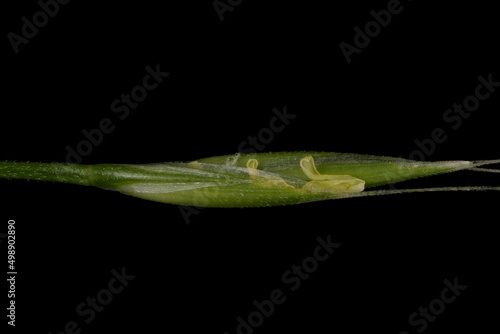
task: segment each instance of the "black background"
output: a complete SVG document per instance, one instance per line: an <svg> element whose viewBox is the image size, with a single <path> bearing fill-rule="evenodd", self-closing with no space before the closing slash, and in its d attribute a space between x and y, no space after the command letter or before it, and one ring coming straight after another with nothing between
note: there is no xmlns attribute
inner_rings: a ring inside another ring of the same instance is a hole
<svg viewBox="0 0 500 334"><path fill-rule="evenodd" d="M265 151L332 151L408 157L417 147L414 140L428 138L434 128L444 128L448 137L426 160L499 159L497 121L500 92L493 93L456 131L443 121L443 112L474 92L480 75L500 81L498 42L499 22L492 3L452 2L438 6L432 1L402 2L403 10L348 64L338 45L343 41L353 45L354 26L362 27L373 18L369 11L386 9L388 1L332 2L243 1L221 21L211 1L185 2L117 2L113 5L73 1L61 7L58 14L15 54L6 34L20 33L23 15L29 18L41 7L33 0L16 5L3 4L3 92L0 125L0 160L65 162L67 145L74 147L84 138L82 130L96 128L102 118L111 118L116 126L82 163L140 163L193 160L198 158L235 153L240 143L269 125L273 107L298 116L265 147ZM186 333L236 333L237 316L245 317L255 309L251 301L268 299L271 290L282 289L288 298L254 333L282 333L301 330L309 333L416 332L407 322L410 315L440 296L444 279L457 280L469 288L425 329L425 333L453 333L467 328L479 333L497 325L498 291L494 268L498 261L498 241L494 230L498 220L497 193L435 193L351 199L263 209L205 209L185 220L177 206L150 202L95 188L50 183L1 180L3 232L9 219L15 219L17 230L17 332L60 333L72 319L80 325L81 333L165 330ZM292 293L281 280L282 273L312 254L318 237L330 236L342 246ZM123 269L136 278L88 325L76 313L76 307L108 285L112 269ZM124 121L111 111L110 103L142 82L147 66L157 66L170 74ZM498 180L495 174L464 172L397 185L401 187L490 184Z"/></svg>

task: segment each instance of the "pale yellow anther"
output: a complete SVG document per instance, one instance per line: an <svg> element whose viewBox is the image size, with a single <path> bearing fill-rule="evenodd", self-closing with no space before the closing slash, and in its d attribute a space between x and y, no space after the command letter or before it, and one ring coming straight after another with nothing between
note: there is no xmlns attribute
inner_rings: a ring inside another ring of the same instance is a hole
<svg viewBox="0 0 500 334"><path fill-rule="evenodd" d="M258 184L262 186L268 187L281 188L295 188L290 185L282 178L274 174L258 170L258 161L255 159L249 159L246 164L251 179Z"/></svg>
<svg viewBox="0 0 500 334"><path fill-rule="evenodd" d="M327 193L350 192L360 192L364 190L365 181L348 175L332 175L320 174L316 168L313 157L308 155L300 160L300 166L305 175L312 180L303 186L302 189L309 192L318 193Z"/></svg>
<svg viewBox="0 0 500 334"><path fill-rule="evenodd" d="M300 160L300 165L302 170L306 176L312 180L320 180L324 179L322 175L318 172L315 165L314 160L312 156L308 156L303 158Z"/></svg>
<svg viewBox="0 0 500 334"><path fill-rule="evenodd" d="M359 192L363 191L365 182L363 180L347 175L334 175L320 174L316 168L314 160L312 156L308 156L300 159L300 166L304 174L311 180L299 189L312 193L325 194L348 192ZM246 164L250 178L256 183L264 187L285 188L290 188L297 189L289 184L282 178L276 174L263 171L257 169L259 164L256 159L249 159Z"/></svg>
<svg viewBox="0 0 500 334"><path fill-rule="evenodd" d="M254 170L252 169L257 169L258 165L258 161L255 159L249 159L246 164L247 168L251 169Z"/></svg>

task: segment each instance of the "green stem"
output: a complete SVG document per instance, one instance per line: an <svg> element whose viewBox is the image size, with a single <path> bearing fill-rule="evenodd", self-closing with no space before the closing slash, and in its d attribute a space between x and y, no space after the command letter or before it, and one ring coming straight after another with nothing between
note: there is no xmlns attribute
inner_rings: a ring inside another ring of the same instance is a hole
<svg viewBox="0 0 500 334"><path fill-rule="evenodd" d="M48 181L53 181L57 182L70 183L80 185L90 185L89 178L89 174L90 166L86 165L82 165L57 163L5 162L0 162L0 178Z"/></svg>
<svg viewBox="0 0 500 334"><path fill-rule="evenodd" d="M95 186L103 188L112 189L118 186L130 183L141 182L175 182L180 183L193 181L191 177L187 176L180 172L173 170L164 171L162 168L150 170L143 168L139 165L102 164L86 165L59 163L6 162L0 162L0 179L14 179L50 181L89 186Z"/></svg>

